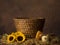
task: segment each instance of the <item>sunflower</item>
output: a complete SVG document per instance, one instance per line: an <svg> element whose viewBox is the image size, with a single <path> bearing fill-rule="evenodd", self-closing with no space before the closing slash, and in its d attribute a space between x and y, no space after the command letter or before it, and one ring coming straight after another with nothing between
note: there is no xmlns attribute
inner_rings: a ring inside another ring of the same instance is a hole
<svg viewBox="0 0 60 45"><path fill-rule="evenodd" d="M10 35L8 35L7 38L7 42L9 43L14 42L15 38L16 37L12 34Z"/></svg>
<svg viewBox="0 0 60 45"><path fill-rule="evenodd" d="M25 35L21 32L19 31L14 33L16 34L14 35Z"/></svg>
<svg viewBox="0 0 60 45"><path fill-rule="evenodd" d="M16 35L16 41L20 43L24 41L25 41L25 35L21 32L17 32L15 33Z"/></svg>
<svg viewBox="0 0 60 45"><path fill-rule="evenodd" d="M11 35L15 35L14 31L12 34L11 32Z"/></svg>

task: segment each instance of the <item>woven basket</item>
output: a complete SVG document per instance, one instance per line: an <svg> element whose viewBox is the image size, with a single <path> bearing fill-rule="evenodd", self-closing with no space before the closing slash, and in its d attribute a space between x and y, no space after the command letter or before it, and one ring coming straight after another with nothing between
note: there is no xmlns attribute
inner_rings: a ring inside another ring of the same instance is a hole
<svg viewBox="0 0 60 45"><path fill-rule="evenodd" d="M14 19L14 21L16 28L17 31L20 31L25 34L27 38L34 38L35 37L38 30L42 31L43 32L43 30L42 30L44 25L45 19L43 18L36 19L24 18L18 18Z"/></svg>

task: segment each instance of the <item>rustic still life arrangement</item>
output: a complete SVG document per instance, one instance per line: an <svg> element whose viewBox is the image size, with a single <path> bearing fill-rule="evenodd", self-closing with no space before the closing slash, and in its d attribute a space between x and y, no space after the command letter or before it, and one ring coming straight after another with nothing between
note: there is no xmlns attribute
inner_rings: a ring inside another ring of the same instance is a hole
<svg viewBox="0 0 60 45"><path fill-rule="evenodd" d="M59 37L58 37L54 34L43 34L43 28L45 20L44 18L32 19L31 19L27 18L29 19L25 18L26 19L21 18L21 20L19 17L18 19L14 19L14 21L16 28L17 31L15 32L10 33L12 34L4 34L1 36L0 37L1 37L0 40L0 45L60 45L60 41Z"/></svg>

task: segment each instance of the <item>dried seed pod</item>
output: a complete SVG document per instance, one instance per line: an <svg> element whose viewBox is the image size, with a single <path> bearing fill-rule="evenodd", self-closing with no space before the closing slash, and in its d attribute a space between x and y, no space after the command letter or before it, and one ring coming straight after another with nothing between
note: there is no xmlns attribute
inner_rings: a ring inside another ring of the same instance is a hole
<svg viewBox="0 0 60 45"><path fill-rule="evenodd" d="M40 39L42 35L42 32L38 31L36 34L36 38L35 36L36 39Z"/></svg>
<svg viewBox="0 0 60 45"><path fill-rule="evenodd" d="M42 38L42 42L47 42L49 38L48 35L43 35Z"/></svg>

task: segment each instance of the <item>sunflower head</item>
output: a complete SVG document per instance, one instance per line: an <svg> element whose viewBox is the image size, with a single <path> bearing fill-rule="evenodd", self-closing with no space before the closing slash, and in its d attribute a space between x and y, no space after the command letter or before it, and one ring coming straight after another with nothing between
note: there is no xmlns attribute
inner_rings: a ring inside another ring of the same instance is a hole
<svg viewBox="0 0 60 45"><path fill-rule="evenodd" d="M7 42L10 43L15 41L15 37L12 33L11 35L8 35L7 38Z"/></svg>
<svg viewBox="0 0 60 45"><path fill-rule="evenodd" d="M15 35L16 33L16 38L17 42L21 43L21 42L25 41L25 37L26 38L24 34L21 32L16 32Z"/></svg>
<svg viewBox="0 0 60 45"><path fill-rule="evenodd" d="M12 31L11 35L15 35L14 31L13 33Z"/></svg>
<svg viewBox="0 0 60 45"><path fill-rule="evenodd" d="M20 43L24 41L25 41L25 35L21 32L14 32L16 33L11 33L11 34L7 36L7 42L10 43L15 42L16 41Z"/></svg>
<svg viewBox="0 0 60 45"><path fill-rule="evenodd" d="M22 32L18 31L19 32L15 32L16 37L18 35L24 35Z"/></svg>

